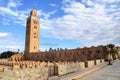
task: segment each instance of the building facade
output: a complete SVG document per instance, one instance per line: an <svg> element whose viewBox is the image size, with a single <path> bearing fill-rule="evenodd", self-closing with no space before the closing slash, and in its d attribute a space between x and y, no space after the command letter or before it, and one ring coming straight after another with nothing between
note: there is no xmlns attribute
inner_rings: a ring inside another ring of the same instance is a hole
<svg viewBox="0 0 120 80"><path fill-rule="evenodd" d="M69 61L67 62L71 61L75 61L76 63L76 61L80 62L84 62L89 60L104 59L105 59L106 54L106 50L105 46L96 46L98 47L93 46L91 47L77 48L76 49L66 50L53 51L43 52L36 52L28 54L25 54L25 58L26 60L41 61L47 61L45 62L50 61L50 62L57 61L55 62L62 61Z"/></svg>

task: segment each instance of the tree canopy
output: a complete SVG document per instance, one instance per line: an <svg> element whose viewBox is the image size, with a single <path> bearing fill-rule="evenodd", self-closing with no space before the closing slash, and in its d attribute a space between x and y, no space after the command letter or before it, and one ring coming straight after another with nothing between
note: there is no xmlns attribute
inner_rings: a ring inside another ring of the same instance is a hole
<svg viewBox="0 0 120 80"><path fill-rule="evenodd" d="M6 52L2 52L0 55L0 58L10 58L12 55L17 54L18 54L18 52L8 51L4 51Z"/></svg>

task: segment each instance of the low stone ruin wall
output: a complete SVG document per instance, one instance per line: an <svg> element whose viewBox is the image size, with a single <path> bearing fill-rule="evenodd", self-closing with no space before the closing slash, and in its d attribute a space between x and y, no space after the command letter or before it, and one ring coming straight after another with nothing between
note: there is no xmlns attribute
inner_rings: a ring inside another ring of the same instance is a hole
<svg viewBox="0 0 120 80"><path fill-rule="evenodd" d="M101 63L104 63L106 61L103 59L101 59Z"/></svg>
<svg viewBox="0 0 120 80"><path fill-rule="evenodd" d="M36 61L38 62L34 61L0 61L0 80L47 80L48 76L48 71L49 73L47 63L43 62Z"/></svg>
<svg viewBox="0 0 120 80"><path fill-rule="evenodd" d="M17 70L4 72L0 72L0 80L47 80L48 78L48 68L44 66L42 66L38 68L28 68L21 70Z"/></svg>
<svg viewBox="0 0 120 80"><path fill-rule="evenodd" d="M34 61L0 61L0 65L8 66L12 68L12 70L15 70L27 68L38 68L39 67L47 64L48 63L44 62L36 61L38 62Z"/></svg>
<svg viewBox="0 0 120 80"><path fill-rule="evenodd" d="M84 62L80 62L79 65L80 67L78 68L83 69L85 68L85 63Z"/></svg>
<svg viewBox="0 0 120 80"><path fill-rule="evenodd" d="M1 64L0 71L1 69L0 74L0 80L7 80L5 79L14 80L20 80L18 79L23 80L47 80L48 77L53 76L59 76L71 73L77 71L78 71L87 67L91 67L95 65L97 65L103 63L104 63L104 59L100 60L95 60L84 62L47 62L31 61L0 61L0 66ZM11 70L10 68L11 66ZM2 66L3 65L5 66Z"/></svg>
<svg viewBox="0 0 120 80"><path fill-rule="evenodd" d="M92 67L92 66L100 64L105 62L104 59L98 59L96 60L86 61L85 63L85 67Z"/></svg>
<svg viewBox="0 0 120 80"><path fill-rule="evenodd" d="M96 60L96 65L101 63L101 60Z"/></svg>
<svg viewBox="0 0 120 80"><path fill-rule="evenodd" d="M95 64L94 60L90 60L92 61L86 61L85 63L85 67L91 67L95 65Z"/></svg>
<svg viewBox="0 0 120 80"><path fill-rule="evenodd" d="M58 63L54 62L56 63L49 63L47 64L48 68L48 74L49 76L53 76L56 75L54 76L59 76L63 75L77 71L85 68L85 63L83 62L56 62Z"/></svg>
<svg viewBox="0 0 120 80"><path fill-rule="evenodd" d="M62 63L61 61L61 63L57 63L56 66L55 71L56 69L55 73L59 76L63 75L77 71L83 69L87 67L91 67L95 65L95 63L93 59L92 61L82 62L66 62ZM96 65L103 63L104 63L104 60L96 60L97 64Z"/></svg>
<svg viewBox="0 0 120 80"><path fill-rule="evenodd" d="M57 65L58 67L58 73L59 77L61 75L67 74L73 72L74 72L80 69L80 66L78 62L75 63L73 62L69 63L62 63Z"/></svg>

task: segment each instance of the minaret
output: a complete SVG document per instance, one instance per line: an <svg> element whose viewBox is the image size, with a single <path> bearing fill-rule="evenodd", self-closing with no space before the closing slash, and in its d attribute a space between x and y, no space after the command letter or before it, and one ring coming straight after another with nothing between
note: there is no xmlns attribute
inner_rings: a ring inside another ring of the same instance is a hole
<svg viewBox="0 0 120 80"><path fill-rule="evenodd" d="M30 13L30 15L27 19L26 26L26 36L25 49L25 53L38 52L39 50L39 46L40 44L39 40L40 36L40 20L37 14L37 11L34 9L32 9Z"/></svg>

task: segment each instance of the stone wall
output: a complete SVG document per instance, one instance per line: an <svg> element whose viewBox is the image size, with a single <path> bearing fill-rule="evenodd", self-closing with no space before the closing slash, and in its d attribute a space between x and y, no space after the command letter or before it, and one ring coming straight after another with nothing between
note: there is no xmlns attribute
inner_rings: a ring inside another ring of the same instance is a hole
<svg viewBox="0 0 120 80"><path fill-rule="evenodd" d="M50 62L57 61L55 62L62 61L69 61L67 62L73 61L84 62L89 60L102 59L104 58L106 53L105 50L106 50L105 46L99 46L95 47L94 46L90 47L89 48L87 47L74 49L68 50L51 51L45 52L41 52L29 53L25 53L25 59L28 60L40 61L44 61L48 62L49 60Z"/></svg>
<svg viewBox="0 0 120 80"><path fill-rule="evenodd" d="M84 65L81 64L80 66L80 62L56 62L58 63L54 62L56 63L49 63L47 64L48 68L48 73L49 77L52 76L56 75L57 76L65 75L66 74L77 71L84 68L82 66ZM82 62L81 61L81 63L82 63Z"/></svg>
<svg viewBox="0 0 120 80"><path fill-rule="evenodd" d="M96 59L98 60L94 60L83 62L65 62L67 61L61 62L47 62L31 61L1 61L0 64L5 66L0 66L0 80L7 80L5 79L14 80L19 80L17 79L24 80L47 80L48 77L53 76L59 76L71 73L85 68L90 67L95 65L95 61L97 66L97 64L99 64L104 63L104 59Z"/></svg>
<svg viewBox="0 0 120 80"><path fill-rule="evenodd" d="M34 61L0 61L0 80L47 80L48 76L48 71L49 73L48 68L48 64L44 62Z"/></svg>
<svg viewBox="0 0 120 80"><path fill-rule="evenodd" d="M79 68L80 66L78 62L75 63L73 62L69 63L60 63L56 64L58 65L58 74L59 76L73 72L77 71L81 68Z"/></svg>
<svg viewBox="0 0 120 80"><path fill-rule="evenodd" d="M101 59L101 63L104 63L106 61L103 59Z"/></svg>
<svg viewBox="0 0 120 80"><path fill-rule="evenodd" d="M78 68L83 69L85 68L85 63L84 62L80 62L79 65L80 67Z"/></svg>
<svg viewBox="0 0 120 80"><path fill-rule="evenodd" d="M0 65L2 65L12 67L12 70L20 69L29 68L37 68L43 66L44 66L48 63L37 61L0 61Z"/></svg>
<svg viewBox="0 0 120 80"><path fill-rule="evenodd" d="M86 61L85 63L85 67L91 67L95 65L95 64L94 60L90 60L92 61Z"/></svg>
<svg viewBox="0 0 120 80"><path fill-rule="evenodd" d="M90 60L92 61L82 62L60 62L56 63L55 67L56 65L56 68L54 69L55 71L54 70L55 74L57 74L59 76L71 73L85 68L94 66L95 65L94 61L95 60ZM103 58L102 60L97 60L97 64L96 65L97 65L99 61L99 64L104 63L104 62ZM87 65L87 66L86 67L86 65Z"/></svg>
<svg viewBox="0 0 120 80"><path fill-rule="evenodd" d="M42 66L38 68L28 68L21 70L17 70L4 72L0 72L0 80L47 80L48 78L48 68L44 66Z"/></svg>
<svg viewBox="0 0 120 80"><path fill-rule="evenodd" d="M96 60L96 64L100 64L101 62L101 60Z"/></svg>
<svg viewBox="0 0 120 80"><path fill-rule="evenodd" d="M20 61L24 60L24 54L16 54L12 55L9 59L9 61Z"/></svg>

